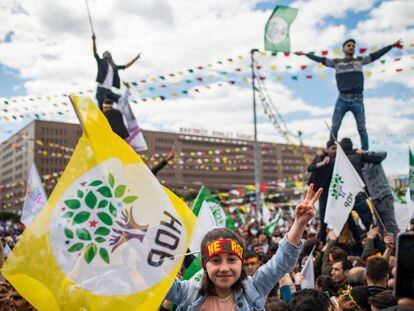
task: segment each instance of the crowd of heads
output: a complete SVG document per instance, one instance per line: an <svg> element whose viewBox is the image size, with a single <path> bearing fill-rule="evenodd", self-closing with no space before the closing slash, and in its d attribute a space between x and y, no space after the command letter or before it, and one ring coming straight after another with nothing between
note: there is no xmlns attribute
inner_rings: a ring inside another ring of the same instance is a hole
<svg viewBox="0 0 414 311"><path fill-rule="evenodd" d="M276 283L266 300L266 310L378 310L397 305L397 297L393 296L395 261L395 253L394 244L387 242L388 235L374 226L365 230L361 235L362 253L346 225L339 238L328 230L326 242L320 240L321 223L318 217L313 219L307 224L303 237L303 249L295 268ZM201 291L209 295L214 295L217 284L224 287L230 283L233 290L243 289L243 280L254 275L277 252L279 243L293 225L295 215L293 202L289 205L281 205L267 202L273 219L281 213L281 218L276 227L271 230L258 218L254 203L250 203L250 208L242 213L231 212L231 207L224 208L235 224L235 230L217 229L210 231L202 241L201 250L205 249L210 242L220 239L228 239L236 242L243 250L243 255L227 253L213 260L204 260L205 272L201 282ZM0 233L2 237L2 249L8 248L12 250L18 240L23 228L20 224L2 220L0 224ZM310 288L302 288L303 277L302 270L309 256L313 257L314 282ZM15 300L24 301L6 280L2 280L0 291L0 301L14 297ZM217 268L222 260L228 262L228 272L216 272ZM336 146L331 140L326 147L327 153L336 153ZM342 148L352 148L352 143L345 140ZM188 264L183 264L181 275L184 275ZM414 225L409 228L414 232Z"/></svg>
<svg viewBox="0 0 414 311"><path fill-rule="evenodd" d="M364 233L363 248L362 254L355 246L355 242L346 228L340 236L336 237L331 230L328 234L327 242L323 243L318 239L319 221L313 220L307 225L303 239L303 249L296 266L292 272L284 276L284 282L275 283L275 287L267 298L266 310L356 310L360 311L371 310L379 310L394 307L396 311L398 298L393 295L395 264L395 249L387 249L386 243L380 240L386 239L387 233L380 234L377 227L370 228L369 234ZM245 247L243 263L234 258L229 269L231 275L239 281L234 283L234 288L239 288L245 278L253 276L277 251L279 242L292 225L293 221L293 214L291 208L285 208L279 227L270 234L265 232L265 227L251 215L245 215L247 222L241 223L240 219L236 218L236 233L222 228L214 230L207 235L203 243L220 238L229 238L234 239ZM308 257L312 253L315 278L312 288L302 288L303 275L302 270ZM203 280L203 288L209 295L214 295L213 280L209 273L205 273ZM284 295L284 288L288 287L291 295ZM414 232L413 226L409 229ZM372 232L376 233L373 238Z"/></svg>

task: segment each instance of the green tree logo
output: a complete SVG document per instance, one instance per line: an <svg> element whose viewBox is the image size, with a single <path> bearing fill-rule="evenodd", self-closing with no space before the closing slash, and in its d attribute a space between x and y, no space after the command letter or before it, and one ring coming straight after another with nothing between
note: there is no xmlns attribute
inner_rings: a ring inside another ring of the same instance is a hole
<svg viewBox="0 0 414 311"><path fill-rule="evenodd" d="M138 196L126 194L129 192L126 185L120 184L116 185L113 174L109 173L107 179L88 181L81 182L79 187L71 198L64 201L64 205L61 209L61 217L65 223L63 227L68 252L82 255L87 263L90 264L98 253L105 263L110 264L110 253L114 251L116 247L120 245L118 242L122 239L123 243L128 240L128 229L132 229L127 225L133 220L131 204L137 200ZM134 229L141 229L141 236L136 234L131 238L138 238L141 242L145 235L148 226L143 226L137 225ZM117 245L112 250L108 249L110 245ZM113 227L115 223L119 226L119 229Z"/></svg>
<svg viewBox="0 0 414 311"><path fill-rule="evenodd" d="M336 200L340 199L338 198L341 197L345 197L345 193L342 188L342 186L344 183L343 179L340 175L336 173L335 176L332 177L332 185L330 193L332 197Z"/></svg>

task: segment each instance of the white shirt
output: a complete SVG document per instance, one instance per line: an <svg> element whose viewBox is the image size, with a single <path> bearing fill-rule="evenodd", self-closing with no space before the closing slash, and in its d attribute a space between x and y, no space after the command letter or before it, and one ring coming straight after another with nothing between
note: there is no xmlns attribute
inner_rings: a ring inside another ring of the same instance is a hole
<svg viewBox="0 0 414 311"><path fill-rule="evenodd" d="M101 87L108 89L111 89L112 87L114 74L112 66L109 63L108 65L108 71L106 76L103 82L104 83L98 83L98 86Z"/></svg>

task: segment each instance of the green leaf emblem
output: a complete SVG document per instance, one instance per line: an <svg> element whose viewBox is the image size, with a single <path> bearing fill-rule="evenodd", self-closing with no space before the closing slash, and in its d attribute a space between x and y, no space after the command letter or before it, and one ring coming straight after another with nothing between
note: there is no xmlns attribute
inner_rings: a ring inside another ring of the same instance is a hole
<svg viewBox="0 0 414 311"><path fill-rule="evenodd" d="M68 208L73 209L78 209L81 205L80 201L76 199L70 199L63 202L65 203L65 204Z"/></svg>

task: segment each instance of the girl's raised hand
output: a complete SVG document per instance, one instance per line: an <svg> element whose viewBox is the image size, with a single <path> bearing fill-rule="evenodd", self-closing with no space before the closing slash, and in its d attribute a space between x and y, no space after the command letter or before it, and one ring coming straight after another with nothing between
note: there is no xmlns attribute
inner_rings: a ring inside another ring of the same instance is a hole
<svg viewBox="0 0 414 311"><path fill-rule="evenodd" d="M312 183L311 183L308 190L304 201L300 203L296 206L295 215L295 219L299 224L306 225L307 222L315 216L315 214L314 205L323 191L323 190L324 189L320 188L318 190L312 198L314 188L314 184Z"/></svg>

